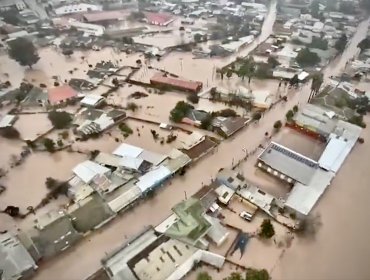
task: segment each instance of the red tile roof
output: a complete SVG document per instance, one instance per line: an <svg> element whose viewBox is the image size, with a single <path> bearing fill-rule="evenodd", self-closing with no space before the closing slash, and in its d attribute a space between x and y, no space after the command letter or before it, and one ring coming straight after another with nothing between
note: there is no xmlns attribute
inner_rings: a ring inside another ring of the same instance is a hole
<svg viewBox="0 0 370 280"><path fill-rule="evenodd" d="M183 80L178 78L174 78L169 76L165 76L161 73L156 73L150 80L151 84L156 84L167 85L175 88L184 90L188 91L197 92L202 88L202 82L197 81Z"/></svg>
<svg viewBox="0 0 370 280"><path fill-rule="evenodd" d="M65 85L53 88L52 88L48 90L48 95L50 104L56 104L60 102L67 101L65 100L70 99L76 97L78 93L71 87L68 85Z"/></svg>
<svg viewBox="0 0 370 280"><path fill-rule="evenodd" d="M171 15L162 13L152 13L146 12L145 15L147 20L150 24L161 25L168 25L169 23L173 21L173 17Z"/></svg>
<svg viewBox="0 0 370 280"><path fill-rule="evenodd" d="M110 20L122 20L124 17L124 13L120 11L101 11L103 12L99 12L87 13L83 15L84 19L88 22L96 22Z"/></svg>

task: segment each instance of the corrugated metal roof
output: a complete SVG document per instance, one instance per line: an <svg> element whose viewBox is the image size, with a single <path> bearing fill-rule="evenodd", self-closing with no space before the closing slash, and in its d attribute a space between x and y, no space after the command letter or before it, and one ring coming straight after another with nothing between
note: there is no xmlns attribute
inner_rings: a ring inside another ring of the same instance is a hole
<svg viewBox="0 0 370 280"><path fill-rule="evenodd" d="M132 203L141 196L142 192L141 192L140 188L135 185L133 185L129 188L122 187L121 190L122 188L122 193L110 201L108 202L108 206L116 213L123 209ZM117 192L121 191L119 188Z"/></svg>
<svg viewBox="0 0 370 280"><path fill-rule="evenodd" d="M140 158L136 158L128 156L123 156L119 161L119 165L126 168L131 169L138 170L140 166L143 162L144 160Z"/></svg>
<svg viewBox="0 0 370 280"><path fill-rule="evenodd" d="M158 184L165 180L165 179L171 175L171 171L167 168L163 166L159 166L159 167L150 171L144 175L140 177L138 182L135 184L142 190L140 191L144 192L154 187Z"/></svg>
<svg viewBox="0 0 370 280"><path fill-rule="evenodd" d="M122 143L117 149L113 151L113 154L119 156L123 157L125 156L137 158L143 151L143 149L142 148L131 145L124 143Z"/></svg>
<svg viewBox="0 0 370 280"><path fill-rule="evenodd" d="M101 175L110 172L110 169L109 169L98 164L94 162L88 160L79 164L73 169L73 173L86 183L88 183L97 175Z"/></svg>
<svg viewBox="0 0 370 280"><path fill-rule="evenodd" d="M194 131L193 130L192 134L191 134L187 136L182 140L181 141L183 148L187 150L193 147L201 142L205 139L205 135L201 134L200 132Z"/></svg>
<svg viewBox="0 0 370 280"><path fill-rule="evenodd" d="M156 166L157 165L158 165L166 159L167 157L168 156L152 152L147 150L143 150L142 154L141 152L139 156L139 157L144 160L151 163Z"/></svg>
<svg viewBox="0 0 370 280"><path fill-rule="evenodd" d="M18 116L12 115L5 115L0 121L0 128L11 127L14 123L17 117Z"/></svg>
<svg viewBox="0 0 370 280"><path fill-rule="evenodd" d="M345 153L346 155L350 152L351 148L352 147L348 147L348 142L344 141L344 139L336 138L331 138L324 151L319 160L319 163L320 167L328 171L330 171L337 172L338 170L345 158L341 157L342 153ZM341 161L338 165L337 162L340 157Z"/></svg>
<svg viewBox="0 0 370 280"><path fill-rule="evenodd" d="M93 106L97 105L100 101L104 99L104 97L99 95L89 94L91 95L87 95L81 100L81 104L90 105L88 106Z"/></svg>
<svg viewBox="0 0 370 280"><path fill-rule="evenodd" d="M174 87L185 90L189 90L195 92L199 91L203 85L202 82L197 81L183 80L179 78L169 77L170 76L165 76L161 73L157 73L150 79L151 83L157 83Z"/></svg>

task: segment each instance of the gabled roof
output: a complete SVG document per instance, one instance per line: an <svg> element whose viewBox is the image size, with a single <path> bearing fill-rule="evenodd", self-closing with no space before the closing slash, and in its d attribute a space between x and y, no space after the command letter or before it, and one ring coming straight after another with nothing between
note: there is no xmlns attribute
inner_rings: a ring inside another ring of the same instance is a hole
<svg viewBox="0 0 370 280"><path fill-rule="evenodd" d="M88 160L79 164L73 169L73 173L86 183L88 183L92 181L94 177L98 175L102 175L110 171L111 170L98 164L94 162Z"/></svg>
<svg viewBox="0 0 370 280"><path fill-rule="evenodd" d="M154 187L155 187L162 182L171 175L171 171L167 168L164 166L159 166L159 167L150 171L144 175L140 177L138 182L136 184L141 190L143 193L149 190Z"/></svg>
<svg viewBox="0 0 370 280"><path fill-rule="evenodd" d="M65 100L77 97L78 93L71 87L68 85L64 85L58 87L52 88L48 90L49 102L52 104L57 104L57 103L65 101Z"/></svg>
<svg viewBox="0 0 370 280"><path fill-rule="evenodd" d="M119 156L123 157L126 156L135 158L139 156L143 151L143 149L142 148L131 145L130 144L122 143L118 148L113 151L113 154Z"/></svg>

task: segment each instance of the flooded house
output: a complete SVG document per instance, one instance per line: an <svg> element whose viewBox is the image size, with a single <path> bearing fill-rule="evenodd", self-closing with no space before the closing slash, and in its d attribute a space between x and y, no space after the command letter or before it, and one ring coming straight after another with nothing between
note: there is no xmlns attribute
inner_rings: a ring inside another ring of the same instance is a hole
<svg viewBox="0 0 370 280"><path fill-rule="evenodd" d="M105 98L104 97L99 95L89 94L90 95L86 95L80 102L81 106L87 107L91 107L95 108L100 106L105 102Z"/></svg>
<svg viewBox="0 0 370 280"><path fill-rule="evenodd" d="M245 127L248 121L248 119L243 117L220 117L220 116L213 119L212 124L213 130L217 132L220 135L222 135L226 137L229 137L233 135L238 131Z"/></svg>
<svg viewBox="0 0 370 280"><path fill-rule="evenodd" d="M55 87L48 90L48 100L50 105L52 106L56 106L65 105L69 102L72 102L78 99L78 92L68 85L64 85Z"/></svg>
<svg viewBox="0 0 370 280"><path fill-rule="evenodd" d="M202 88L203 85L202 82L196 81L192 81L179 78L172 77L161 73L157 73L150 79L150 83L153 85L172 88L178 90L186 91L194 93L198 93Z"/></svg>
<svg viewBox="0 0 370 280"><path fill-rule="evenodd" d="M3 116L0 115L0 130L3 129L8 128L13 126L13 125L16 121L18 117L15 115L7 114Z"/></svg>
<svg viewBox="0 0 370 280"><path fill-rule="evenodd" d="M208 137L207 136L195 131L184 139L181 142L181 147L179 148L181 152L182 152L190 157L192 161L196 161L210 152L218 145Z"/></svg>
<svg viewBox="0 0 370 280"><path fill-rule="evenodd" d="M225 258L219 255L190 246L178 240L172 239L165 235L158 232L151 227L148 227L124 244L109 254L101 261L104 269L111 280L113 279L149 280L153 278L158 279L166 279L170 280L181 279L185 277L196 263L204 262L219 268L223 266Z"/></svg>
<svg viewBox="0 0 370 280"><path fill-rule="evenodd" d="M149 24L154 25L163 26L167 26L174 21L174 19L170 14L162 13L157 13L145 12L145 19Z"/></svg>
<svg viewBox="0 0 370 280"><path fill-rule="evenodd" d="M37 266L34 260L23 245L16 236L11 233L0 233L0 275L1 279L6 280L14 280L23 278L28 278L32 276L38 267Z"/></svg>
<svg viewBox="0 0 370 280"><path fill-rule="evenodd" d="M35 261L39 261L41 259L47 259L60 253L73 245L82 238L82 234L75 229L73 225L72 219L68 216L64 210L54 210L38 217L35 221L34 227L19 234L19 238Z"/></svg>

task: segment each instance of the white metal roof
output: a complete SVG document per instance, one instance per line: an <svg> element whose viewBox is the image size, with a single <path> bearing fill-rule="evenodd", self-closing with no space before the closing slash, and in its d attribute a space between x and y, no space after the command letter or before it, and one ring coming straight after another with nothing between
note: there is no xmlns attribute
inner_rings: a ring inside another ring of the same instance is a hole
<svg viewBox="0 0 370 280"><path fill-rule="evenodd" d="M141 196L141 191L137 186L133 185L129 188L126 188L122 187L122 193L118 196L108 202L108 206L116 213L123 209L133 202Z"/></svg>
<svg viewBox="0 0 370 280"><path fill-rule="evenodd" d="M12 126L12 125L17 117L18 116L12 115L5 115L2 119L1 117L0 124L0 128L3 128Z"/></svg>
<svg viewBox="0 0 370 280"><path fill-rule="evenodd" d="M111 170L98 164L94 162L88 160L79 164L73 169L73 173L86 183L88 183L97 175L102 175L107 173Z"/></svg>
<svg viewBox="0 0 370 280"><path fill-rule="evenodd" d="M153 187L164 180L169 176L171 175L171 171L167 168L163 166L159 166L159 167L150 171L144 175L140 177L138 182L135 184L142 190L140 191L144 192Z"/></svg>
<svg viewBox="0 0 370 280"><path fill-rule="evenodd" d="M319 163L320 167L328 171L330 171L337 172L343 161L350 151L352 147L349 147L347 142L343 139L339 138L331 138L319 160ZM341 155L345 153L344 157Z"/></svg>
<svg viewBox="0 0 370 280"><path fill-rule="evenodd" d="M113 154L122 157L127 156L136 158L137 157L143 152L143 149L142 148L131 145L124 143L122 143L117 149L113 151Z"/></svg>
<svg viewBox="0 0 370 280"><path fill-rule="evenodd" d="M154 165L158 165L162 162L168 157L165 155L160 154L145 150L143 150L141 154L140 152L139 158L143 159L144 160L153 164Z"/></svg>
<svg viewBox="0 0 370 280"><path fill-rule="evenodd" d="M194 131L189 135L187 136L182 140L181 141L183 148L187 150L195 146L201 142L205 139L205 135L201 134L200 132Z"/></svg>
<svg viewBox="0 0 370 280"><path fill-rule="evenodd" d="M81 100L81 104L90 105L88 106L93 106L97 105L100 101L104 99L104 97L99 95L89 94L91 95L87 95Z"/></svg>
<svg viewBox="0 0 370 280"><path fill-rule="evenodd" d="M304 185L300 183L296 183L288 197L285 205L304 215L308 215L316 203L329 185L331 181L335 175L333 172L329 172L319 169L315 173L309 185Z"/></svg>
<svg viewBox="0 0 370 280"><path fill-rule="evenodd" d="M129 169L138 170L140 166L143 162L144 160L140 158L136 158L127 156L123 156L119 161L119 165L121 166Z"/></svg>

